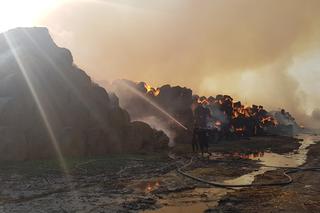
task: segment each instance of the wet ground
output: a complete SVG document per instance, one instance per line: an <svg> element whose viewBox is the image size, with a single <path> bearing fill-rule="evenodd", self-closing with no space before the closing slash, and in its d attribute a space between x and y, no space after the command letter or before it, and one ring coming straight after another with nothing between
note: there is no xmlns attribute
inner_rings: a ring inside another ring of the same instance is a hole
<svg viewBox="0 0 320 213"><path fill-rule="evenodd" d="M143 212L147 213L154 212L203 212L209 209L216 211L230 211L224 206L230 206L228 199L245 190L219 188L200 183L182 176L176 172L176 168L188 163L192 157L193 162L184 170L190 174L211 181L216 181L224 183L239 183L244 184L254 182L257 175L277 171L270 167L262 167L266 165L297 166L304 163L308 145L314 140L300 141L285 137L268 136L264 137L222 142L211 147L212 156L203 158L199 155L185 154L190 147L177 147L169 152L173 159L168 158L167 152L147 155L114 155L100 158L66 159L69 175L65 175L60 171L58 162L54 160L22 162L18 163L2 162L0 166L0 212ZM269 182L275 178L264 175ZM257 176L259 181L266 181ZM231 202L231 206L237 206ZM248 196L251 191L247 191Z"/></svg>
<svg viewBox="0 0 320 213"><path fill-rule="evenodd" d="M320 187L319 183L320 175L320 170L316 171L306 171L290 174L293 179L293 183L282 187L269 187L247 188L231 192L227 194L220 200L217 208L212 208L209 212L315 212L320 212ZM316 141L320 141L320 136L312 135L304 135L305 141L299 150L300 155L287 156L282 162L287 163L287 166L299 166L305 168L316 167L320 167L320 159L319 155L320 151L320 143L313 143ZM253 183L259 183L277 179L283 179L283 173L286 169L275 169L258 176ZM275 164L278 165L278 160Z"/></svg>

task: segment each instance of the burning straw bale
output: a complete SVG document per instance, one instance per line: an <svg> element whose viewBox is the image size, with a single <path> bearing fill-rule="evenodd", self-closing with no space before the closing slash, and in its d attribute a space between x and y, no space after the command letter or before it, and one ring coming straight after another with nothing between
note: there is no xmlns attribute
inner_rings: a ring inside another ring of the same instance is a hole
<svg viewBox="0 0 320 213"><path fill-rule="evenodd" d="M240 101L234 102L232 97L225 95L218 95L215 97L208 97L210 98L202 97L198 98L195 95L194 101L194 105L201 105L211 110L211 116L208 122L208 128L215 128L224 133L225 134L233 134L247 136L262 134L265 129L271 126L277 125L276 120L261 106L254 105L250 106L244 106Z"/></svg>
<svg viewBox="0 0 320 213"><path fill-rule="evenodd" d="M234 101L232 97L227 95L219 95L207 97L203 96L193 95L190 89L179 87L172 87L169 85L165 85L159 88L155 88L144 82L137 83L127 80L118 80L112 83L112 90L120 97L120 105L128 110L133 119L140 120L149 120L144 118L151 117L149 116L160 118L162 125L158 125L159 129L164 126L174 133L174 141L178 141L190 142L190 130L189 133L180 128L150 102L154 103L174 117L189 129L193 129L197 124L198 117L207 117L201 121L206 123L200 127L219 134L219 138L223 137L248 136L262 135L267 133L284 134L292 134L292 131L286 131L292 129L291 125L298 126L292 116L283 110L275 113L266 111L263 106L259 105L245 106L239 101ZM208 115L202 116L197 115L197 109L200 106L208 111ZM139 96L129 90L133 89L139 92ZM123 84L130 85L131 89L122 86Z"/></svg>
<svg viewBox="0 0 320 213"><path fill-rule="evenodd" d="M193 113L190 107L192 103L192 90L178 86L172 87L169 85L165 85L159 88L155 88L144 82L140 82L138 83L127 80L117 80L112 83L111 89L119 98L120 106L128 111L133 120L146 121L153 127L164 130L166 134L172 137L171 140L178 142L190 142L191 135L191 131L186 131L178 125L176 123L173 119L175 119L184 126L190 129L193 127Z"/></svg>

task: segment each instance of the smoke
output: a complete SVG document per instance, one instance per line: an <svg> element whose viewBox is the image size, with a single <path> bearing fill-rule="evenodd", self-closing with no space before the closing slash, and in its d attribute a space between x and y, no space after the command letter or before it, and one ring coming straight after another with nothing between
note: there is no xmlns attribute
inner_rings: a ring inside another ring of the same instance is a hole
<svg viewBox="0 0 320 213"><path fill-rule="evenodd" d="M312 127L320 129L320 108L317 108L313 110L309 120L309 126L313 126Z"/></svg>
<svg viewBox="0 0 320 213"><path fill-rule="evenodd" d="M221 110L216 107L212 105L208 105L206 106L210 111L211 116L212 120L211 118L207 123L207 126L210 128L218 128L220 131L220 125L217 126L215 123L217 121L221 122L221 124L228 124L229 121L228 120L225 114Z"/></svg>
<svg viewBox="0 0 320 213"><path fill-rule="evenodd" d="M320 121L320 108L315 109L312 113L312 117L316 120Z"/></svg>
<svg viewBox="0 0 320 213"><path fill-rule="evenodd" d="M320 122L320 108L316 108L318 109L313 110L312 115L313 119L319 122Z"/></svg>
<svg viewBox="0 0 320 213"><path fill-rule="evenodd" d="M149 124L152 128L163 131L169 138L169 142L168 145L169 147L173 147L175 144L174 139L176 135L175 134L168 126L167 122L165 122L158 117L154 116L149 116L145 117L140 117L135 120L142 121Z"/></svg>
<svg viewBox="0 0 320 213"><path fill-rule="evenodd" d="M292 112L298 119L305 120L310 119L306 114L311 112L320 101L307 107L303 104L305 99L311 99L312 93L303 89L303 85L309 83L292 75L290 71L295 64L295 60L305 53L319 48L320 0L263 0L259 1L245 0L205 0L201 1L193 0L102 0L100 1L69 1L47 15L39 24L47 26L58 43L70 49L73 53L76 63L87 71L95 79L100 81L124 78L136 81L145 81L153 85L158 86L165 84L180 85L192 88L195 93L203 95L214 95L218 93L227 93L249 104L253 103L264 104L270 109L283 107ZM308 67L303 67L298 71L308 76L310 72Z"/></svg>

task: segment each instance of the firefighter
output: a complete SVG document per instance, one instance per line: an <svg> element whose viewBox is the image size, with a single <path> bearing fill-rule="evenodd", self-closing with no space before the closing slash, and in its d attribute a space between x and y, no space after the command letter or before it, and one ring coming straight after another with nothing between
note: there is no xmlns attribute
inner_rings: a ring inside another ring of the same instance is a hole
<svg viewBox="0 0 320 213"><path fill-rule="evenodd" d="M199 146L198 141L199 140L198 137L198 128L195 127L193 130L192 143L192 148L193 152L197 152L199 150Z"/></svg>
<svg viewBox="0 0 320 213"><path fill-rule="evenodd" d="M194 126L192 144L193 151L198 151L199 147L203 157L204 152L207 152L209 155L208 148L208 122L211 116L210 111L209 109L205 107L201 104L200 104L195 108L194 115Z"/></svg>

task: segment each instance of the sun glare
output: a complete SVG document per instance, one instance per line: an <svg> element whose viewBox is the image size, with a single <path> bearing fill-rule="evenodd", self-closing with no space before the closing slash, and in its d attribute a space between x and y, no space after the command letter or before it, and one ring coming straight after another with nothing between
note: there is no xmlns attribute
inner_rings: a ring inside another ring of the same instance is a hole
<svg viewBox="0 0 320 213"><path fill-rule="evenodd" d="M59 4L65 0L0 0L0 32L2 32L12 28L19 27L31 26L35 26L38 19L39 19L51 10L55 8Z"/></svg>

